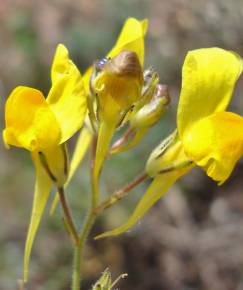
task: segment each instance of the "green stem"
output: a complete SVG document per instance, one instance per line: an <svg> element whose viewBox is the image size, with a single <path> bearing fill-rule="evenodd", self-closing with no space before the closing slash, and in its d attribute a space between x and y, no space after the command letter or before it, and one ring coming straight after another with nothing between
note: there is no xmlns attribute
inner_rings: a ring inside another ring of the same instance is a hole
<svg viewBox="0 0 243 290"><path fill-rule="evenodd" d="M83 259L83 255L86 241L90 232L95 221L97 216L105 209L111 206L124 197L128 192L147 179L148 175L144 173L136 178L131 182L121 189L113 194L111 197L106 200L97 208L98 203L97 196L97 190L99 190L95 184L95 180L93 172L94 168L94 164L96 148L96 139L94 136L92 149L91 168L91 172L92 194L91 207L83 225L83 227L79 235L79 242L74 248L73 271L72 282L72 286L71 290L80 290L82 277L81 275Z"/></svg>
<svg viewBox="0 0 243 290"><path fill-rule="evenodd" d="M73 266L72 281L72 290L80 290L81 272L81 258L80 260L81 253L81 249L79 245L76 245L74 248Z"/></svg>
<svg viewBox="0 0 243 290"><path fill-rule="evenodd" d="M72 286L71 290L80 290L81 284L81 271L83 260L83 254L86 241L92 227L94 223L96 215L95 217L91 210L86 219L82 230L79 236L79 243L74 249L73 269Z"/></svg>
<svg viewBox="0 0 243 290"><path fill-rule="evenodd" d="M75 245L78 245L79 241L79 238L72 218L71 213L65 198L64 188L62 187L58 187L58 191L59 197L63 212L65 222L68 229L70 233L72 239Z"/></svg>
<svg viewBox="0 0 243 290"><path fill-rule="evenodd" d="M128 193L129 192L143 182L149 177L146 173L143 173L135 178L132 182L128 183L127 185L120 189L116 191L105 200L98 206L93 209L95 215L99 215L106 209L112 206L118 202L125 197Z"/></svg>
<svg viewBox="0 0 243 290"><path fill-rule="evenodd" d="M72 286L71 290L80 290L81 288L81 279L82 279L81 275L83 259L83 253L87 238L91 230L96 218L96 216L94 213L94 209L96 206L98 201L96 197L97 192L95 191L97 190L95 185L94 184L93 172L96 148L96 137L94 137L92 146L91 159L91 173L92 193L91 208L86 218L81 231L79 235L79 241L78 245L75 246L74 251L73 267Z"/></svg>
<svg viewBox="0 0 243 290"><path fill-rule="evenodd" d="M132 133L133 135L135 132L133 128L129 127L125 132L121 138L116 141L115 142L111 147L110 152L110 153L118 149L128 140Z"/></svg>

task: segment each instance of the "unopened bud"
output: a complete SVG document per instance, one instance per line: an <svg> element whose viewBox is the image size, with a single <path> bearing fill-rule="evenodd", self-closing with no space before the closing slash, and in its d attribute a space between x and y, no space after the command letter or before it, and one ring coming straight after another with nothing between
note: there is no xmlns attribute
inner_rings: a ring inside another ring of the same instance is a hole
<svg viewBox="0 0 243 290"><path fill-rule="evenodd" d="M142 93L142 97L146 99L152 96L157 85L159 81L159 77L157 73L154 69L155 68L151 67L147 69L146 69L143 74L144 82Z"/></svg>
<svg viewBox="0 0 243 290"><path fill-rule="evenodd" d="M137 129L146 127L150 127L154 125L161 117L165 112L167 108L170 101L169 93L168 91L168 87L165 85L158 84L155 89L152 99L145 105L131 118L130 123L133 128L137 128Z"/></svg>
<svg viewBox="0 0 243 290"><path fill-rule="evenodd" d="M111 274L109 270L110 269L106 269L103 273L102 275L97 282L93 285L92 290L110 290L112 285L112 281Z"/></svg>
<svg viewBox="0 0 243 290"><path fill-rule="evenodd" d="M103 273L99 280L93 285L92 290L112 290L115 285L122 279L128 276L125 272L125 274L121 274L118 278L115 279L115 281L112 281L111 273L110 273L109 269L106 269Z"/></svg>
<svg viewBox="0 0 243 290"><path fill-rule="evenodd" d="M163 99L164 105L168 105L169 104L171 100L169 92L168 86L163 84L158 84L156 87L153 97L155 99Z"/></svg>
<svg viewBox="0 0 243 290"><path fill-rule="evenodd" d="M143 76L143 85L140 98L136 101L130 111L127 119L131 120L143 106L150 102L154 94L156 87L157 86L159 81L159 77L157 73L153 67L150 67L144 71Z"/></svg>

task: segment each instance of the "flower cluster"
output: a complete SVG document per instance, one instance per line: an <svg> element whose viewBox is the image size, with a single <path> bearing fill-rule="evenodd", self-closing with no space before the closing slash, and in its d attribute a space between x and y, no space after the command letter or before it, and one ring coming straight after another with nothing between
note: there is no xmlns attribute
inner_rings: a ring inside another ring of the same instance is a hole
<svg viewBox="0 0 243 290"><path fill-rule="evenodd" d="M99 181L101 170L107 156L131 149L139 143L151 127L158 122L168 108L170 101L168 87L160 82L158 74L153 67L144 68L144 39L147 29L147 20L139 21L133 18L128 18L114 47L103 59L95 61L82 77L76 65L69 59L68 51L62 44L58 45L51 69L52 86L46 99L37 89L22 86L14 89L7 100L5 110L6 127L2 133L5 144L24 148L30 151L36 170L36 183L32 213L26 242L25 255L24 277L26 281L29 259L33 242L53 185L59 190L52 206L52 211L54 211L58 201L62 202L65 221L73 240L77 244L81 242L63 199L63 189L67 186L93 140L94 145L94 161L92 175L92 209L98 208L100 202ZM151 177L152 181L127 222L118 228L100 235L96 238L118 235L132 227L168 190L180 177L186 174L195 166L200 166L209 177L221 184L228 179L236 163L243 156L243 117L234 113L225 111L230 101L236 83L242 71L242 58L235 53L218 48L204 48L188 52L183 65L182 74L182 84L177 113L177 129L153 151L148 159L145 170L147 176ZM80 133L70 166L66 142L80 129ZM126 126L126 132L111 145L111 140L117 130Z"/></svg>

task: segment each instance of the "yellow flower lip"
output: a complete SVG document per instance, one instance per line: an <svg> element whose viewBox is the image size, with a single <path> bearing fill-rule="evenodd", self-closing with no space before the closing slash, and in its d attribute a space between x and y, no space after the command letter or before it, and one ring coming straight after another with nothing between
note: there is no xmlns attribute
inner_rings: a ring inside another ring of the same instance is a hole
<svg viewBox="0 0 243 290"><path fill-rule="evenodd" d="M243 154L243 117L230 112L217 112L197 122L191 129L185 137L184 144L185 151L188 157L192 159L198 165L204 168L208 176L221 184L229 177L235 166L236 162L240 159Z"/></svg>
<svg viewBox="0 0 243 290"><path fill-rule="evenodd" d="M40 91L26 87L17 87L10 95L6 103L5 117L6 127L3 133L3 137L5 144L21 147L31 151L42 150L53 145L58 143L61 139L61 134L59 125L54 114L51 110L44 97Z"/></svg>

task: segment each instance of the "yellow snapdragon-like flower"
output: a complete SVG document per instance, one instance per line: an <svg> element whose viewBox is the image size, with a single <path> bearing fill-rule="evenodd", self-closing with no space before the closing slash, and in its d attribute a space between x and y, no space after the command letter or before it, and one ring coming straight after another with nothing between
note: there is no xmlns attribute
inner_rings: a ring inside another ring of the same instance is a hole
<svg viewBox="0 0 243 290"><path fill-rule="evenodd" d="M134 83L134 79L125 76L123 77L118 73L114 76L114 60L111 65L108 64L103 73L100 73L95 82L96 93L100 93L101 104L99 115L101 118L99 126L99 130L94 175L95 182L97 186L100 171L108 151L111 139L118 121L120 112L122 108L126 110L134 99L139 95L141 76L135 76L135 86ZM147 29L147 20L140 21L134 18L128 18L125 22L118 38L114 46L106 56L109 58L116 58L115 62L119 61L122 64L121 58L125 55L118 55L125 51L134 53L139 62L137 65L143 67L144 61L144 39ZM70 165L70 174L66 185L68 184L81 162L91 142L94 133L90 125L90 122L87 116L87 121L79 136ZM83 80L86 94L90 96L90 81L93 71L93 67L89 67L83 76ZM51 213L53 213L58 203L58 196L57 193L51 207ZM131 82L129 87L126 82ZM128 93L131 98L126 98ZM102 84L106 83L106 89ZM89 109L89 111L89 116L91 113ZM112 92L108 94L107 92Z"/></svg>
<svg viewBox="0 0 243 290"><path fill-rule="evenodd" d="M242 117L232 113L224 112L230 101L235 84L239 77L242 71L242 61L239 56L231 52L218 48L200 49L189 53L186 58L183 69L183 78L182 89L178 109L177 123L178 127L178 133L182 141L186 155L198 165L205 169L207 174L217 182L222 183L229 177L237 161L242 156L243 144L242 132L243 128Z"/></svg>
<svg viewBox="0 0 243 290"><path fill-rule="evenodd" d="M3 137L4 141L7 146L11 145L24 148L30 151L36 168L36 179L34 199L30 223L26 243L24 265L24 280L27 280L29 259L32 246L38 227L50 193L51 187L53 183L58 187L62 187L66 181L68 176L68 158L65 143L82 125L86 114L87 104L82 79L78 69L70 59L66 48L60 44L57 48L52 66L51 74L52 86L46 99L41 92L35 89L21 86L14 89L7 100L5 110L5 117L6 127L3 132Z"/></svg>
<svg viewBox="0 0 243 290"><path fill-rule="evenodd" d="M126 223L114 230L104 233L96 238L118 235L126 231L134 225L151 207L155 202L159 200L178 179L187 173L196 165L200 166L206 171L207 175L221 184L229 177L236 163L243 156L243 117L231 112L225 112L232 95L236 81L237 81L242 71L242 61L240 57L232 52L217 48L210 48L191 51L187 55L183 66L182 79L182 86L178 108L177 119L178 132L174 133L161 143L152 153L147 163L146 170L149 175L154 179L141 199L133 213Z"/></svg>
<svg viewBox="0 0 243 290"><path fill-rule="evenodd" d="M133 18L129 18L126 22L120 36L117 41L116 45L108 55L111 59L103 66L102 70L95 79L92 84L97 101L98 127L97 147L95 157L93 176L94 191L96 192L96 201L98 198L99 193L98 186L98 180L103 163L109 150L110 142L116 128L131 107L133 103L137 101L141 95L141 92L143 84L143 78L142 69L144 61L144 38L147 28L147 20L139 21Z"/></svg>

